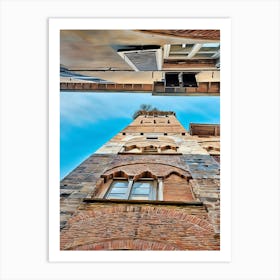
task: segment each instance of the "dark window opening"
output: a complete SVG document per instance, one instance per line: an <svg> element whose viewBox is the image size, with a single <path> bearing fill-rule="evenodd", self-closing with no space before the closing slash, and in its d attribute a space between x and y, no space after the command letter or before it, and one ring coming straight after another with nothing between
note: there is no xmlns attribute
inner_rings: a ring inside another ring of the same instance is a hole
<svg viewBox="0 0 280 280"><path fill-rule="evenodd" d="M69 197L71 193L62 193L61 192L60 197L67 198Z"/></svg>
<svg viewBox="0 0 280 280"><path fill-rule="evenodd" d="M166 87L177 87L179 86L179 82L178 73L166 73L165 76L165 83Z"/></svg>
<svg viewBox="0 0 280 280"><path fill-rule="evenodd" d="M151 145L152 146L144 147L143 152L153 153L157 153L158 151L157 147L155 147Z"/></svg>

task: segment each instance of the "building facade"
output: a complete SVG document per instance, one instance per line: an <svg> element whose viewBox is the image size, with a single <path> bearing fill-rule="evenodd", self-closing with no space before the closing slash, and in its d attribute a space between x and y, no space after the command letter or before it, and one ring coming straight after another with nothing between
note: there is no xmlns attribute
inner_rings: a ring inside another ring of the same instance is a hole
<svg viewBox="0 0 280 280"><path fill-rule="evenodd" d="M220 154L220 125L202 124L190 124L188 132L178 121L174 112L156 111L140 111L134 121L93 154L61 181L60 192L60 213L61 221L60 250L220 250L220 166L219 162Z"/></svg>
<svg viewBox="0 0 280 280"><path fill-rule="evenodd" d="M204 29L186 30L130 30L124 29L118 30L60 30L60 90L66 91L131 92L153 93L151 95L182 96L220 96L220 30L208 30Z"/></svg>

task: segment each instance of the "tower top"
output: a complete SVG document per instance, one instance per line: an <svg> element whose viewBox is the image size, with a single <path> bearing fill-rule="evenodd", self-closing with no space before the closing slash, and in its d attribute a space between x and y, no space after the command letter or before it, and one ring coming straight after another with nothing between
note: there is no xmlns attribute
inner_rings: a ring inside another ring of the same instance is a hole
<svg viewBox="0 0 280 280"><path fill-rule="evenodd" d="M138 110L140 111L136 112L135 117L134 115L135 119L140 116L142 115L157 116L163 116L172 115L176 116L175 112L171 111L163 111L153 110L149 111L145 110Z"/></svg>

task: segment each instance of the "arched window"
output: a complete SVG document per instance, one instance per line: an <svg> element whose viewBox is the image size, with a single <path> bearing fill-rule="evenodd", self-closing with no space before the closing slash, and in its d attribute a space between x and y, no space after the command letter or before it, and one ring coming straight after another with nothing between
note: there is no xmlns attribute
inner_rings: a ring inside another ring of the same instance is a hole
<svg viewBox="0 0 280 280"><path fill-rule="evenodd" d="M125 143L119 153L121 154L126 153L131 153L152 154L159 154L159 153L163 154L178 153L179 155L178 148L176 141L171 137L161 136L148 135L145 137L137 136L130 139Z"/></svg>
<svg viewBox="0 0 280 280"><path fill-rule="evenodd" d="M192 190L191 177L189 172L176 167L161 163L157 167L152 163L134 163L113 168L107 171L101 176L104 182L97 186L97 190L93 196L105 199L136 200L144 201L148 200L167 201L194 201L196 198Z"/></svg>

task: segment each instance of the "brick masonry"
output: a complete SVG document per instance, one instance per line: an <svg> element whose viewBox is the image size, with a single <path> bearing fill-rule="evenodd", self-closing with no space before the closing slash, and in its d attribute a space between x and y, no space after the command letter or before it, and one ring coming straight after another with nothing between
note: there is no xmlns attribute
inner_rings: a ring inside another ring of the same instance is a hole
<svg viewBox="0 0 280 280"><path fill-rule="evenodd" d="M151 92L154 85L150 84L106 84L83 82L61 82L60 85L60 89L63 91L71 90L84 91L108 91L108 90L112 92L134 91L139 92Z"/></svg>
<svg viewBox="0 0 280 280"><path fill-rule="evenodd" d="M81 206L75 216L70 219L68 225L62 233L61 244L61 248L65 250L111 250L118 249L149 250L153 249L160 250L203 250L207 248L209 250L219 250L219 236L214 234L212 225L207 220L207 211L201 206L190 207L168 206L155 206L147 204L132 205L128 204L117 205L108 203L96 203L94 204L85 204Z"/></svg>

